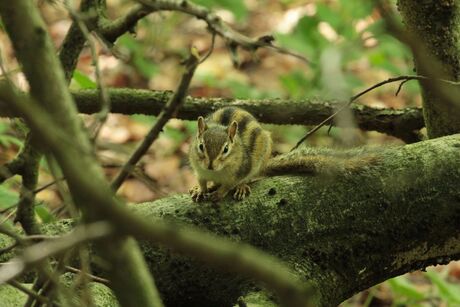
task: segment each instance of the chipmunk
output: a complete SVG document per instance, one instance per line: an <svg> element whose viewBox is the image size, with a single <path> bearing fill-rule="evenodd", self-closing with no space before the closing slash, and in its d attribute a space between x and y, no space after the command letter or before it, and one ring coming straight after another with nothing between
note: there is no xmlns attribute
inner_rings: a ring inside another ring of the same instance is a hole
<svg viewBox="0 0 460 307"><path fill-rule="evenodd" d="M223 198L232 190L234 190L233 197L238 200L244 199L251 191L247 183L261 172L271 155L272 149L272 141L269 132L263 129L256 119L249 112L233 107L227 107L218 110L205 119L201 116L197 119L198 127L197 135L191 146L189 154L189 160L198 178L199 186L193 187L190 191L193 201L199 201L206 198L215 201ZM215 186L209 187L207 182L212 182Z"/></svg>
<svg viewBox="0 0 460 307"><path fill-rule="evenodd" d="M269 176L298 173L321 174L334 174L341 171L350 172L359 171L376 161L376 156L367 153L365 148L361 148L344 151L336 151L328 148L319 150L306 147L302 147L291 152L271 158L272 148L272 140L269 132L263 129L257 120L247 111L234 107L225 107L214 112L205 119L201 116L197 119L198 130L189 152L189 159L192 167L196 173L199 185L190 189L190 193L194 202L205 200L218 201L234 189L233 198L237 200L242 200L250 194L251 190L248 184L250 180L258 176ZM212 181L213 185L209 186Z"/></svg>

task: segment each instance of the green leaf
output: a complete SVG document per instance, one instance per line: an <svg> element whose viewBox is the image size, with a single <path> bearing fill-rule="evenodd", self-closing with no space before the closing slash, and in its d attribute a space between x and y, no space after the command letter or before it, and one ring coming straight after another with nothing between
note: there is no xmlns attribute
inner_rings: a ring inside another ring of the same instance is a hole
<svg viewBox="0 0 460 307"><path fill-rule="evenodd" d="M296 70L285 75L278 77L283 87L290 96L290 97L298 99L306 96L310 89L310 82L302 71Z"/></svg>
<svg viewBox="0 0 460 307"><path fill-rule="evenodd" d="M0 186L0 208L3 209L10 207L16 204L19 200L19 194L10 190L9 190L4 186Z"/></svg>
<svg viewBox="0 0 460 307"><path fill-rule="evenodd" d="M393 293L398 294L406 298L416 300L421 300L425 298L425 295L417 290L410 282L408 282L405 276L400 276L391 279L387 281L391 288Z"/></svg>
<svg viewBox="0 0 460 307"><path fill-rule="evenodd" d="M49 223L55 221L55 218L48 209L48 208L41 204L35 206L35 213L43 223Z"/></svg>
<svg viewBox="0 0 460 307"><path fill-rule="evenodd" d="M182 143L186 137L186 136L183 131L182 131L179 129L171 127L165 127L164 131L164 135L169 138L173 140L174 140L175 143L178 144Z"/></svg>
<svg viewBox="0 0 460 307"><path fill-rule="evenodd" d="M340 10L344 16L352 16L353 20L361 19L365 18L371 14L374 8L374 3L371 1L356 1L344 0L340 0Z"/></svg>
<svg viewBox="0 0 460 307"><path fill-rule="evenodd" d="M243 21L247 18L248 12L247 8L243 0L195 0L194 3L202 5L210 9L221 8L226 9L233 13L235 17L239 22Z"/></svg>
<svg viewBox="0 0 460 307"><path fill-rule="evenodd" d="M0 145L2 145L4 147L8 147L12 144L17 145L15 146L21 147L23 144L23 142L19 139L13 136L7 135L8 134L2 135L0 133Z"/></svg>
<svg viewBox="0 0 460 307"><path fill-rule="evenodd" d="M321 3L317 5L317 15L318 17L321 21L329 23L330 26L335 30L340 29L341 23L342 25L342 20L340 14L335 10L333 10L330 4L327 5L323 3Z"/></svg>
<svg viewBox="0 0 460 307"><path fill-rule="evenodd" d="M276 41L282 46L294 51L296 51L310 59L314 62L317 62L317 58L321 50L330 43L318 32L319 19L313 16L305 16L299 20L293 32L287 35L278 33L275 34Z"/></svg>
<svg viewBox="0 0 460 307"><path fill-rule="evenodd" d="M150 115L140 114L132 114L134 115L130 115L130 118L139 123L140 123L151 126L156 119L156 117Z"/></svg>
<svg viewBox="0 0 460 307"><path fill-rule="evenodd" d="M1 122L0 120L0 134L2 134L6 132L8 130L9 126L6 122Z"/></svg>
<svg viewBox="0 0 460 307"><path fill-rule="evenodd" d="M441 278L440 274L434 271L427 271L425 274L431 281L436 287L439 293L440 297L448 302L457 306L460 304L460 286L449 283L442 278Z"/></svg>
<svg viewBox="0 0 460 307"><path fill-rule="evenodd" d="M123 47L125 47L130 52L131 56L132 63L139 73L143 76L148 79L150 78L158 72L158 68L155 63L145 58L144 53L144 49L142 45L135 39L129 34L125 34L118 39L117 43Z"/></svg>
<svg viewBox="0 0 460 307"><path fill-rule="evenodd" d="M135 53L133 59L133 63L137 70L145 77L149 79L150 78L158 72L158 68L156 64L147 60L139 53Z"/></svg>
<svg viewBox="0 0 460 307"><path fill-rule="evenodd" d="M117 44L122 46L130 51L138 51L142 48L140 44L129 34L125 34L118 38L117 43Z"/></svg>
<svg viewBox="0 0 460 307"><path fill-rule="evenodd" d="M8 147L12 144L17 145L15 146L21 147L23 143L20 139L15 136L8 134L11 125L6 122L1 122L0 120L0 145L4 147Z"/></svg>
<svg viewBox="0 0 460 307"><path fill-rule="evenodd" d="M75 70L73 74L73 78L74 80L78 85L81 89L93 89L97 88L97 84L86 75L81 72L82 71L76 70Z"/></svg>

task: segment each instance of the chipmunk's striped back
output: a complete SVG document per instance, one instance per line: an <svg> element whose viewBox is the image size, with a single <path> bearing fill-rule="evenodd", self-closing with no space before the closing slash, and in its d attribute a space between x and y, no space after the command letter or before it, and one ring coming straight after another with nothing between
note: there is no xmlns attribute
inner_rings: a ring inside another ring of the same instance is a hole
<svg viewBox="0 0 460 307"><path fill-rule="evenodd" d="M252 176L257 175L270 157L272 148L272 142L269 133L263 129L257 120L248 112L242 109L234 107L225 107L211 114L208 118L210 124L215 123L226 127L234 121L238 122L238 128L237 132L244 146L246 158L243 160L236 173L237 178L244 178L247 176Z"/></svg>

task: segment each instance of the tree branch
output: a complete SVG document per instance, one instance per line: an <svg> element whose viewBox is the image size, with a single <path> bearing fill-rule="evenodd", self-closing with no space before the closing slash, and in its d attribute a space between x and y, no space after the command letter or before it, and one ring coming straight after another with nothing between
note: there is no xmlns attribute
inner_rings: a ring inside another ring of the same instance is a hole
<svg viewBox="0 0 460 307"><path fill-rule="evenodd" d="M11 260L11 262L7 265L0 267L0 285L16 278L34 266L51 257L68 250L80 244L106 237L114 233L114 229L108 222L96 222L96 223L80 226L70 233L65 235L60 238L35 244L25 249L20 256Z"/></svg>
<svg viewBox="0 0 460 307"><path fill-rule="evenodd" d="M333 178L317 176L275 177L257 182L252 189L254 194L242 203L227 198L216 207L209 203L195 205L188 195L167 197L152 203L138 204L135 211L150 220L158 216L164 216L205 228L213 232L257 246L289 263L299 275L312 282L320 292L321 306L335 306L353 294L392 277L433 265L447 263L452 260L460 259L460 192L457 185L460 180L460 134L399 147L381 148L375 152L376 163L361 166L364 171L352 173L341 173ZM237 297L251 288L241 280L234 281L228 276L204 269L199 263L169 254L159 254L149 247L145 250L166 305L188 305L201 301L203 305L222 305L235 303ZM332 164L334 159L318 147L317 154L323 154ZM179 290L182 297L176 297Z"/></svg>
<svg viewBox="0 0 460 307"><path fill-rule="evenodd" d="M342 102L334 101L323 101L316 98L296 101L285 99L265 99L261 100L249 99L203 98L189 96L175 115L178 119L194 120L201 115L210 113L221 107L232 105L240 107L249 111L263 123L303 125L316 125L335 112ZM373 130L395 136L409 142L413 142L417 140L410 136L412 132L423 128L423 115L421 109L417 108L391 109L379 109L357 104L351 104L350 108L355 116L356 123L362 130ZM113 113L158 115L171 96L173 92L126 89L109 89ZM100 104L97 90L82 90L73 93L79 111L83 113L93 113L98 112ZM0 106L0 115L5 114L5 110Z"/></svg>
<svg viewBox="0 0 460 307"><path fill-rule="evenodd" d="M34 130L39 131L49 147L55 150L55 154L60 163L76 203L80 204L85 213L91 216L103 216L117 226L117 230L120 234L131 235L138 239L147 240L162 244L172 249L197 258L209 265L260 280L292 306L306 306L311 301L312 291L310 285L300 281L284 264L269 256L249 246L236 244L194 229L181 227L175 224L168 223L160 219L145 221L134 216L114 198L108 185L100 179L101 172L94 172L93 166L83 167L79 165L92 156L86 154L72 144L65 146L61 146L66 139L63 131L53 125L53 119L28 98L20 96L8 87L2 87L0 82L0 100L10 101L25 118L27 122ZM135 242L131 240L123 241L110 240L110 242L102 241L101 252L110 253L111 267L108 269L111 283L116 290L117 296L122 302L138 299L145 300L145 304L155 301L155 298L141 297L132 297L132 293L139 289L147 274L143 269L141 255L137 253ZM127 271L137 271L141 270L144 275L135 280L130 275L130 284L123 283ZM130 262L126 261L126 254L130 257ZM135 267L127 267L127 263L135 265ZM91 182L87 180L88 176L92 178ZM124 270L118 270L123 264ZM94 184L99 177L100 182ZM127 292L127 286L132 290Z"/></svg>
<svg viewBox="0 0 460 307"><path fill-rule="evenodd" d="M267 178L253 184L251 196L240 203L227 197L216 206L210 203L194 204L188 195L176 195L150 203L139 204L134 207L135 213L151 222L166 217L179 225L192 224L216 234L224 235L235 241L241 241L257 246L287 262L298 275L312 282L320 292L319 306L335 306L353 294L395 276L432 265L447 263L452 260L460 259L460 192L457 187L460 177L460 134L403 146L380 149L375 152L375 163L361 166L361 172L340 173L334 178L319 176L284 176ZM182 256L144 242L144 254L153 272L165 303L169 306L219 306L235 304L238 297L253 289L253 285L245 279L210 269L197 259ZM68 229L69 222L63 221L49 225L48 233L54 235L57 229ZM328 151L316 148L317 154L333 159ZM152 237L137 236L150 241ZM173 235L177 239L183 235Z"/></svg>

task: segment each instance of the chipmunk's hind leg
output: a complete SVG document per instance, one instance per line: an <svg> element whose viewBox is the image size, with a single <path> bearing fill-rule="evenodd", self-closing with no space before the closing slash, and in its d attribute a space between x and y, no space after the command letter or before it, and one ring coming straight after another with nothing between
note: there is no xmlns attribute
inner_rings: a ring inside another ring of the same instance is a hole
<svg viewBox="0 0 460 307"><path fill-rule="evenodd" d="M242 200L246 197L250 195L251 191L250 186L245 183L241 183L243 184L239 184L235 189L235 193L234 191L233 198L236 200Z"/></svg>

